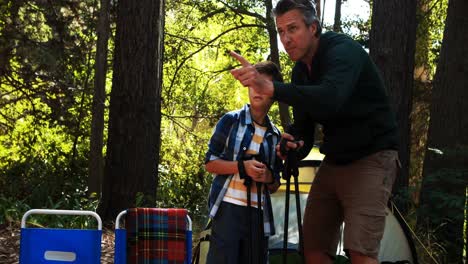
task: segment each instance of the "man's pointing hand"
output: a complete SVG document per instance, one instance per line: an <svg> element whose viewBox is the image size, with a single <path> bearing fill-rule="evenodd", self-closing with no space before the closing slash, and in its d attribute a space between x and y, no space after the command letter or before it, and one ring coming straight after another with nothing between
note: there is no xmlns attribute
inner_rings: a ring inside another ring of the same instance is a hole
<svg viewBox="0 0 468 264"><path fill-rule="evenodd" d="M241 68L234 69L230 71L233 76L239 81L240 81L243 86L252 88L257 92L268 96L273 97L274 90L273 83L269 80L265 78L256 70L254 66L243 57L239 54L231 50L230 55L242 64Z"/></svg>

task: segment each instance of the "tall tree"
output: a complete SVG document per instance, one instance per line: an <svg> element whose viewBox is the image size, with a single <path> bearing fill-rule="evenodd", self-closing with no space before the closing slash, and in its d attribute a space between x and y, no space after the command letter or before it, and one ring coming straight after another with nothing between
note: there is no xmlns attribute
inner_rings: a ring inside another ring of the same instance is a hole
<svg viewBox="0 0 468 264"><path fill-rule="evenodd" d="M323 21L325 9L326 0L323 0L323 7L321 4L321 0L314 0L315 4L316 11L317 17L323 26Z"/></svg>
<svg viewBox="0 0 468 264"><path fill-rule="evenodd" d="M441 258L441 263L463 263L463 245L466 240L466 229L464 232L464 223L466 223L466 194L468 183L468 119L466 115L468 108L468 65L468 58L466 54L466 44L468 40L468 21L465 16L468 9L468 2L464 0L449 0L443 41L433 86L432 99L430 114L431 116L428 135L427 150L424 161L423 180L418 218L418 225L434 231L439 244L445 248L446 255Z"/></svg>
<svg viewBox="0 0 468 264"><path fill-rule="evenodd" d="M266 25L268 33L270 46L270 60L275 63L281 67L279 53L278 40L275 21L272 13L273 5L272 0L265 0L265 4L266 10L265 17ZM291 123L289 112L289 106L286 104L278 101L279 107L281 124L284 129Z"/></svg>
<svg viewBox="0 0 468 264"><path fill-rule="evenodd" d="M94 80L94 92L92 108L92 119L91 130L88 178L88 194L96 193L99 198L101 191L102 176L104 171L104 162L102 153L103 143L104 117L105 102L106 98L105 90L107 70L107 65L108 43L110 28L109 14L110 6L110 0L101 0L97 30L97 43Z"/></svg>
<svg viewBox="0 0 468 264"><path fill-rule="evenodd" d="M417 207L419 203L419 197L422 179L423 165L429 124L431 93L434 75L442 41L445 20L447 8L447 0L420 0L417 4L417 16L416 47L415 62L413 104L411 116L411 145L409 189L414 206Z"/></svg>
<svg viewBox="0 0 468 264"><path fill-rule="evenodd" d="M112 88L110 100L109 125L106 160L101 202L99 210L103 218L109 220L114 218L121 209L137 206L154 206L157 186L160 139L160 101L161 81L162 43L164 23L164 0L123 0L118 2Z"/></svg>
<svg viewBox="0 0 468 264"><path fill-rule="evenodd" d="M335 13L334 18L333 31L338 32L342 32L341 25L341 8L343 0L336 0L335 7Z"/></svg>
<svg viewBox="0 0 468 264"><path fill-rule="evenodd" d="M393 108L396 113L399 130L399 156L401 161L402 167L394 185L394 193L407 189L408 185L410 145L410 124L409 115L411 111L413 83L414 62L416 27L416 0L401 1L397 0L376 0L373 2L372 17L372 25L370 35L370 53L374 61L382 72L383 79L388 90ZM404 212L406 207L406 198L404 195L403 199L397 199L397 204Z"/></svg>

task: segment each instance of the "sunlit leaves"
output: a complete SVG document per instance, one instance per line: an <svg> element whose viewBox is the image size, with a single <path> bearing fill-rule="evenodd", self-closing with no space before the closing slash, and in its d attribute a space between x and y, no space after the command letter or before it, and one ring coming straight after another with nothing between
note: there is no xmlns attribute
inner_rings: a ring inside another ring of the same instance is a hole
<svg viewBox="0 0 468 264"><path fill-rule="evenodd" d="M44 207L47 200L51 198L53 207L57 199L62 198L62 206L75 207L80 201L79 197L85 193L84 177L87 166L87 137L90 113L92 74L92 63L94 39L94 1L19 1L5 1L0 4L1 14L0 35L0 182L2 194L14 197L35 206Z"/></svg>
<svg viewBox="0 0 468 264"><path fill-rule="evenodd" d="M265 13L262 1L222 1L202 0L194 1L175 0L167 2L166 9L164 76L162 96L162 117L161 132L162 140L159 170L159 201L164 204L187 206L198 213L205 213L206 200L211 177L203 168L204 156L213 127L221 116L227 112L239 108L248 101L247 89L241 86L231 75L229 70L239 66L238 62L231 58L227 52L234 49L253 63L265 60L269 52L268 36L260 17Z"/></svg>
<svg viewBox="0 0 468 264"><path fill-rule="evenodd" d="M52 38L52 31L49 25L46 24L46 19L44 15L38 8L38 7L33 4L29 5L26 5L20 8L19 15L18 19L24 23L24 33L30 36L31 41L46 42Z"/></svg>
<svg viewBox="0 0 468 264"><path fill-rule="evenodd" d="M424 68L428 69L428 78L432 80L435 72L437 61L442 42L444 28L447 11L448 0L426 0L419 2L418 17L418 21L416 49L418 52L416 53L415 62L418 67L425 64Z"/></svg>

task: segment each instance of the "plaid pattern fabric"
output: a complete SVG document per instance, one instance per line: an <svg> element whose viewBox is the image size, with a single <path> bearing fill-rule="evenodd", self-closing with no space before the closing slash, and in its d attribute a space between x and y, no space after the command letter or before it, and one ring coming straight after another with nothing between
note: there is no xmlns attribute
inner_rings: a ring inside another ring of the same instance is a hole
<svg viewBox="0 0 468 264"><path fill-rule="evenodd" d="M187 210L183 209L136 208L132 208L127 211L126 221L127 239L127 263L151 264L156 263L167 264L183 264L186 256L186 222Z"/></svg>

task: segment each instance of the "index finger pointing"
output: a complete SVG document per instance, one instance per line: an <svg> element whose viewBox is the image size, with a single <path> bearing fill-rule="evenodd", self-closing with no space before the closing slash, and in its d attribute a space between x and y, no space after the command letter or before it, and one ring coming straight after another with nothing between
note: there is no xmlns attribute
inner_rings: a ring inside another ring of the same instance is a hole
<svg viewBox="0 0 468 264"><path fill-rule="evenodd" d="M239 54L233 51L230 51L230 55L240 62L244 68L245 67L252 65L246 60L246 59Z"/></svg>

